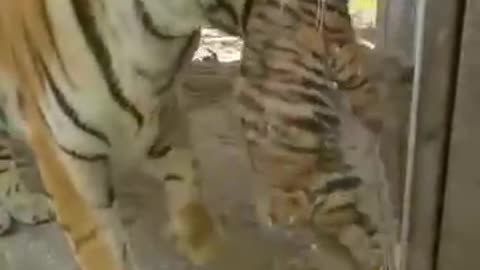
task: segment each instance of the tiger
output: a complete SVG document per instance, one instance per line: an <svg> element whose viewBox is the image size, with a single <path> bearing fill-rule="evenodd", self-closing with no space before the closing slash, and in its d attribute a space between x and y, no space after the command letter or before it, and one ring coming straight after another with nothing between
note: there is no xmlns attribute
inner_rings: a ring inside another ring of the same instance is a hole
<svg viewBox="0 0 480 270"><path fill-rule="evenodd" d="M51 220L50 207L54 210L56 221L63 230L80 269L85 270L137 269L122 221L115 210L116 196L114 181L127 177L131 171L140 167L165 183L171 230L179 250L197 265L203 265L216 255L220 248L219 231L214 220L202 203L197 173L197 160L190 146L187 126L178 101L178 90L184 68L198 45L200 27L208 25L245 39L241 73L235 87L240 90L238 102L244 110L240 113L251 159L257 171L272 189L297 199L300 211L306 213L316 229L327 232L340 231L349 224L367 230L368 216L358 213L352 193L362 184L362 179L348 175L348 166L341 161L341 153L336 150L335 128L338 121L323 92L342 90L347 94L354 111L365 124L374 131L380 129L381 116L377 94L362 72L353 39L354 34L344 0L315 1L311 0L195 0L157 1L149 0L100 1L0 0L0 100L9 136L23 139L32 149L47 195L43 196L23 188L13 189L15 193L2 197L2 205L6 205L14 199L24 195L25 205L40 206L40 210L30 208L30 224ZM254 84L266 84L282 90L283 79L293 88L271 99L275 103L261 104L251 91ZM283 110L292 116L279 122L269 114L258 115L263 108ZM323 172L330 173L331 178L321 187L315 187L311 180ZM316 121L297 113L318 108ZM267 136L260 135L258 127L252 126L262 122L267 123ZM292 110L296 104L308 105L298 111ZM280 40L287 47L275 47ZM281 65L272 68L270 60ZM328 209L340 210L337 215ZM326 142L323 136L331 132Z"/></svg>
<svg viewBox="0 0 480 270"><path fill-rule="evenodd" d="M70 1L28 0L13 1L1 0L0 5L0 100L8 136L25 141L32 150L46 191L46 196L24 189L13 165L7 168L10 173L4 175L9 182L6 190L0 198L2 209L0 218L8 225L8 216L31 224L52 220L51 209L55 211L55 219L64 233L77 263L82 270L137 269L124 227L128 224L118 216L114 181L128 177L133 170L142 169L164 183L168 191L166 205L171 217L170 223L172 238L180 251L185 253L194 264L200 264L209 257L215 248L216 233L211 216L201 204L198 186L197 161L190 147L186 120L180 111L177 93L185 64L190 60L199 41L199 27L208 23L234 25L243 11L243 6L215 1L179 1L169 2L148 0L104 1L74 0ZM21 199L28 216L21 218L17 210L8 206Z"/></svg>
<svg viewBox="0 0 480 270"><path fill-rule="evenodd" d="M376 194L382 184L376 185L356 174L352 165L347 161L341 140L340 128L343 122L338 112L345 106L340 100L347 100L346 108L375 139L382 133L386 111L385 93L370 78L367 65L368 52L359 43L354 31L348 9L348 0L286 0L282 1L266 1L253 7L245 32L240 73L234 86L237 115L240 119L252 166L258 178L257 213L263 224L287 229L298 228L309 228L322 241L333 239L348 249L360 269L380 269L385 266L386 252L394 243L392 238L383 234L391 224L383 219L378 210L379 206L384 207L383 212L391 212L383 197Z"/></svg>

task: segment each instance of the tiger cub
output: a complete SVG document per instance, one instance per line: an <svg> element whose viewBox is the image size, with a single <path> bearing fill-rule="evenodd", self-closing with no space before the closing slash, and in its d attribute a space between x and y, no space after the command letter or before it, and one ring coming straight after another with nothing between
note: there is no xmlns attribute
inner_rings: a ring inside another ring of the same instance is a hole
<svg viewBox="0 0 480 270"><path fill-rule="evenodd" d="M288 228L307 228L312 231L323 241L331 238L347 247L361 269L378 269L382 267L387 243L380 241L380 234L384 221L379 218L378 210L383 203L376 193L383 183L375 183L356 174L346 159L340 132L344 120L340 116L343 97L347 100L348 108L362 125L374 136L379 136L384 126L386 104L384 94L368 73L366 51L358 44L349 14L347 1L331 0L307 0L287 1L267 1L252 8L251 19L246 26L240 76L235 85L237 114L241 119L252 166L258 177L258 214L267 226L278 226ZM366 208L361 198L371 194L370 198L373 203Z"/></svg>

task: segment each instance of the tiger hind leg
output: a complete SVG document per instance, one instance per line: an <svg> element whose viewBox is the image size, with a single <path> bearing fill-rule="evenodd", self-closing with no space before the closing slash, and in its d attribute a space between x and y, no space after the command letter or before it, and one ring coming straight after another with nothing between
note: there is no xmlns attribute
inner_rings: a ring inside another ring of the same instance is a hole
<svg viewBox="0 0 480 270"><path fill-rule="evenodd" d="M383 252L384 244L382 237L381 226L377 217L365 208L365 204L359 200L366 191L367 187L364 179L346 174L337 174L335 173L323 180L323 184L315 190L314 195L315 201L312 213L312 225L318 237L331 236L348 249L351 255L360 269L370 270L379 268L384 262ZM370 196L376 196L376 194L369 192Z"/></svg>
<svg viewBox="0 0 480 270"><path fill-rule="evenodd" d="M312 242L314 250L321 249L325 253L339 258L333 261L353 264L345 269L351 269L371 270L376 269L383 264L382 247L382 241L377 222L369 212L365 212L359 204L359 192L364 190L366 185L361 178L348 174L336 173L322 175L316 185L312 185L310 189L291 190L278 188L272 188L257 202L260 209L259 216L264 223L289 228L305 225L312 230L316 240ZM344 269L338 265L333 268Z"/></svg>
<svg viewBox="0 0 480 270"><path fill-rule="evenodd" d="M169 215L169 221L167 233L174 241L177 249L182 255L186 255L191 262L196 265L203 265L209 261L219 252L220 237L217 225L201 200L200 187L197 177L196 168L196 163L193 154L189 149L178 147L164 146L161 150L161 155L156 155L147 161L145 172L164 183L167 208Z"/></svg>
<svg viewBox="0 0 480 270"><path fill-rule="evenodd" d="M165 202L168 215L168 221L166 233L175 245L177 250L182 256L186 256L189 261L195 265L204 265L217 257L221 241L219 223L215 221L202 200L201 183L198 172L197 163L191 142L191 136L188 123L188 119L182 103L178 101L177 97L172 95L170 100L166 102L162 111L159 115L156 137L148 149L145 161L142 166L143 172L152 178L162 183L164 187Z"/></svg>
<svg viewBox="0 0 480 270"><path fill-rule="evenodd" d="M54 214L51 203L48 197L43 194L30 191L23 182L18 171L19 167L29 166L19 160L12 150L10 146L8 137L0 139L0 234L5 233L11 228L12 220L26 224L38 224L48 222L54 219Z"/></svg>

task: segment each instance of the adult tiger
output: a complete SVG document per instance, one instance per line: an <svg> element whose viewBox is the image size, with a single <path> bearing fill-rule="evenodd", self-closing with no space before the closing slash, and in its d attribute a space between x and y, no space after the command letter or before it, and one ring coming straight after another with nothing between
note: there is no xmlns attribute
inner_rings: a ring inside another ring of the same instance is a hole
<svg viewBox="0 0 480 270"><path fill-rule="evenodd" d="M112 181L141 166L151 167L158 178L184 187L169 205L174 230L179 230L178 243L195 262L201 262L210 253L213 230L210 218L199 203L195 180L194 157L190 151L182 117L179 112L175 92L183 62L190 59L199 39L198 27L207 22L205 14L234 29L243 11L243 4L236 6L218 1L155 1L151 0L105 1L74 0L70 1L30 0L9 1L1 0L0 8L0 86L7 125L13 137L24 137L32 149L45 187L52 201L58 222L64 230L80 267L87 270L129 269L133 268L121 222L112 207L115 197ZM13 188L5 198L5 206L19 197L30 197L26 204L37 205L39 200L21 189ZM48 199L40 197L41 212L31 208L32 221L48 219ZM183 219L193 212L196 218L193 225ZM195 229L202 230L206 240L198 240Z"/></svg>
<svg viewBox="0 0 480 270"><path fill-rule="evenodd" d="M320 8L319 1L307 0L286 1L281 6L277 0L182 0L168 1L146 0L106 1L0 0L0 87L7 122L13 136L25 138L33 150L45 186L52 200L58 221L64 230L81 269L87 270L134 269L120 221L112 206L116 196L111 181L142 165L154 169L157 178L180 185L180 192L167 197L173 228L180 246L195 263L202 263L213 255L216 244L215 226L200 202L195 177L194 158L190 148L174 91L180 79L179 74L185 61L189 59L198 42L198 27L207 23L231 33L243 35L246 42L244 81L260 82L272 79L262 74L272 68L263 65L262 59L290 59L291 51L299 50L309 56L298 60L324 65L332 73L313 73L315 79L311 81L297 81L299 68L287 64L281 74L290 84L311 90L325 89L318 81L337 82L343 88L364 88L368 83L356 73L357 60L350 58L355 47L345 1L326 1ZM358 90L352 92L354 108L363 116L362 108L374 105L375 92ZM311 121L291 121L292 126L299 126L299 136L305 131L323 133L322 124L335 125L334 115L330 120L317 122L314 128ZM297 48L271 49L269 41L275 35L294 38ZM315 94L311 96L285 92L287 96L310 100L310 106L324 107L324 101ZM312 168L313 158L301 158L301 168ZM310 13L322 10L320 28ZM288 158L297 158L298 150L286 147ZM358 186L360 181L354 177L341 185ZM325 194L335 194L338 185L328 185ZM275 164L275 170L280 169L277 156L265 156ZM277 177L271 167L267 167L267 177ZM249 53L249 48L264 48L268 50ZM303 178L306 174L293 174L286 179L291 182L294 175ZM255 109L250 107L244 115L256 114ZM276 104L264 104L266 108L277 108ZM342 30L338 36L337 29L348 29L347 34ZM283 184L283 179L269 179ZM275 138L267 137L267 141L276 142ZM266 121L270 121L269 115L262 115ZM257 29L270 29L275 31L257 31ZM360 95L368 93L366 100ZM255 68L252 63L262 64Z"/></svg>

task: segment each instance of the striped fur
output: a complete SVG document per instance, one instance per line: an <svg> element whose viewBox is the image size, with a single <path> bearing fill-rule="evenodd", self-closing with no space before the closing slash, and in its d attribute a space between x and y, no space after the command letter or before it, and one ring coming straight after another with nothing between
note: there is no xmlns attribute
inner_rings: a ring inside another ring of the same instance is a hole
<svg viewBox="0 0 480 270"><path fill-rule="evenodd" d="M51 208L50 200L45 196L41 194L31 192L21 180L22 169L27 168L33 165L23 157L15 155L15 151L10 147L14 145L13 140L2 137L0 140L0 226L0 234L11 232L12 219L18 222L29 224L38 224L46 222L52 219L54 214Z"/></svg>
<svg viewBox="0 0 480 270"><path fill-rule="evenodd" d="M347 225L356 224L370 233L369 219L355 208L354 193L363 180L349 174L337 142L339 121L333 96L342 89L349 96L353 111L370 127L377 131L379 125L379 103L375 92L362 72L347 11L343 0L327 0L319 28L317 0L293 0L281 2L276 0L182 0L168 1L146 0L106 1L74 0L67 1L45 0L0 0L0 88L4 110L14 137L24 137L33 150L44 184L51 198L58 222L64 230L80 268L84 270L117 270L136 269L122 223L114 209L115 195L113 180L128 174L143 165L175 192L167 195L167 204L177 245L194 263L202 264L212 257L218 247L215 224L200 202L193 155L190 149L185 124L175 94L184 62L190 59L198 41L198 27L207 23L233 34L243 35L246 42L241 78L237 84L239 104L250 151L255 167L273 192L271 197L281 208L276 220L286 211L300 221L313 221L315 227L327 232L338 232Z"/></svg>
<svg viewBox="0 0 480 270"><path fill-rule="evenodd" d="M352 173L351 166L346 162L339 139L341 119L338 113L341 107L340 98L345 95L352 111L365 126L376 135L381 131L383 114L381 94L369 80L366 73L363 52L357 43L345 0L266 0L253 8L245 29L243 57L240 77L235 84L235 94L253 168L257 172L262 192L257 204L259 216L265 223L286 226L308 226L320 235L332 235L347 246L363 269L375 269L382 265L382 254L376 237L380 225L358 207L358 191L365 188L365 180ZM355 243L348 243L343 238L354 230L358 240L370 242L365 250L359 251Z"/></svg>
<svg viewBox="0 0 480 270"><path fill-rule="evenodd" d="M129 241L115 207L115 180L141 168L165 182L168 192L167 207L171 215L171 229L178 248L196 264L202 264L212 256L217 245L216 229L209 215L200 202L198 186L196 182L195 159L189 145L185 120L179 108L175 91L181 78L181 71L186 61L190 60L198 42L198 28L209 21L233 32L237 31L244 3L239 1L233 5L224 1L198 0L198 4L190 0L167 1L149 0L107 1L73 0L65 1L47 0L0 0L0 97L11 137L25 139L32 149L40 170L42 181L51 199L58 223L65 233L81 270L124 270L136 268L130 250ZM49 200L45 197L19 190L14 197L23 196L31 203L40 196L43 208L35 214L49 213ZM0 221L9 219L4 211L0 211ZM14 199L3 196L0 201L10 203ZM10 181L18 182L18 178L11 177ZM37 219L48 220L48 215Z"/></svg>

